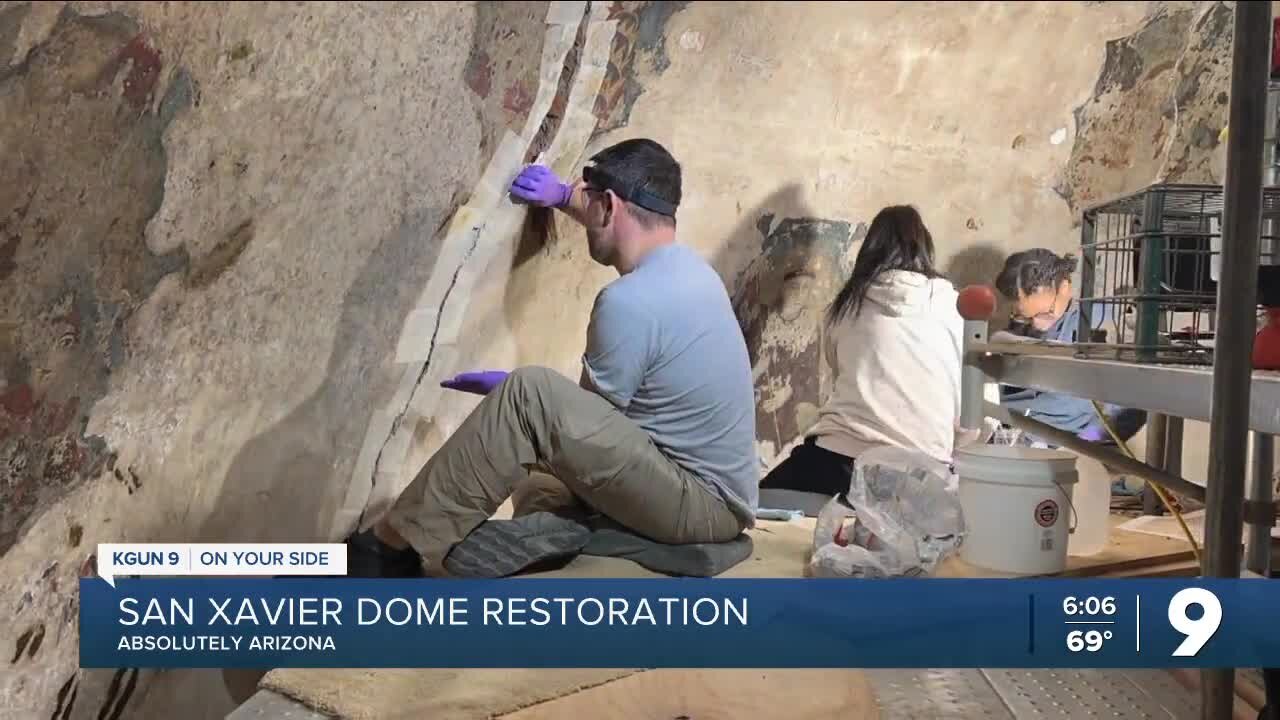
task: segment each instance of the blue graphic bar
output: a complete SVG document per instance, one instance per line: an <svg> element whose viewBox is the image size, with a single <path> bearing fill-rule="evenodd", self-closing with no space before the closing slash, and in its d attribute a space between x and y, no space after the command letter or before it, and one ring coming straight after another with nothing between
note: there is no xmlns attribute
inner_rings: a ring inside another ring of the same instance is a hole
<svg viewBox="0 0 1280 720"><path fill-rule="evenodd" d="M751 668L765 662L773 668L1043 668L1274 667L1280 665L1280 631L1271 618L1280 606L1280 583L1257 580L1159 579L1083 580L887 580L607 579L431 580L142 578L117 580L115 589L100 579L81 580L80 665L87 668L262 668L266 667L389 668L614 668L618 667Z"/></svg>

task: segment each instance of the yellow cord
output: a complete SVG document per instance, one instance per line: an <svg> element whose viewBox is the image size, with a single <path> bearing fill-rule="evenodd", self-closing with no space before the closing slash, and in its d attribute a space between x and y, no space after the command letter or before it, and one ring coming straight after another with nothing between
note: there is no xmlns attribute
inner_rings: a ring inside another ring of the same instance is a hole
<svg viewBox="0 0 1280 720"><path fill-rule="evenodd" d="M1191 546L1193 555L1198 565L1202 562L1199 546L1180 512L1172 502L1164 489L1154 483L1144 480L1152 489L1165 507L1175 518ZM1093 406L1104 427L1113 440L1130 459L1137 460L1125 441L1121 439L1108 418L1100 403L1092 401Z"/></svg>

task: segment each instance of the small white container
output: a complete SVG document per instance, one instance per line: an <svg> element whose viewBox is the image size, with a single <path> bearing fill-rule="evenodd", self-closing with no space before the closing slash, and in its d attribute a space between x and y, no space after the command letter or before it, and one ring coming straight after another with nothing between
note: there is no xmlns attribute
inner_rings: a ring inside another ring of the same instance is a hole
<svg viewBox="0 0 1280 720"><path fill-rule="evenodd" d="M1084 557L1095 555L1105 549L1109 541L1111 525L1110 517L1112 477L1103 464L1092 458L1077 454L1077 467L1078 481L1072 495L1075 512L1074 525L1068 544L1069 556Z"/></svg>

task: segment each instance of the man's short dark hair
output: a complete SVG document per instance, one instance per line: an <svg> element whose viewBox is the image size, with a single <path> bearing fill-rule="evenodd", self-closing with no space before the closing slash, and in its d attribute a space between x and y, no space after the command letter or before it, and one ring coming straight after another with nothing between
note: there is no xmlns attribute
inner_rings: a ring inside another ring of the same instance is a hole
<svg viewBox="0 0 1280 720"><path fill-rule="evenodd" d="M670 215L640 207L636 202L626 202L627 209L642 226L651 227L661 223L674 224L674 211L682 199L681 166L663 146L651 139L632 139L617 143L595 154L589 161L598 170L606 174L623 187L614 190L622 200L630 200L629 194L640 193L656 202L649 203L655 206L670 206Z"/></svg>
<svg viewBox="0 0 1280 720"><path fill-rule="evenodd" d="M1007 259L995 281L996 289L1009 300L1018 300L1021 294L1032 294L1043 289L1056 290L1064 280L1069 280L1077 268L1078 260L1072 255L1060 256L1050 250L1043 248L1037 248L1012 254Z"/></svg>

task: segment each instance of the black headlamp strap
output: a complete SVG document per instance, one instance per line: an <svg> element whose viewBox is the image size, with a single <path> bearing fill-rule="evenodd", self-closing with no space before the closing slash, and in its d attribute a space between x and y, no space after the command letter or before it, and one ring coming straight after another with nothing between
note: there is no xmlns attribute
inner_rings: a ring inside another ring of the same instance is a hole
<svg viewBox="0 0 1280 720"><path fill-rule="evenodd" d="M595 189L612 191L620 198L652 212L662 215L674 217L676 210L676 205L661 197L633 184L630 188L621 180L610 174L592 166L586 166L583 170L583 179Z"/></svg>

